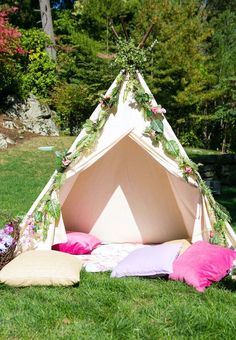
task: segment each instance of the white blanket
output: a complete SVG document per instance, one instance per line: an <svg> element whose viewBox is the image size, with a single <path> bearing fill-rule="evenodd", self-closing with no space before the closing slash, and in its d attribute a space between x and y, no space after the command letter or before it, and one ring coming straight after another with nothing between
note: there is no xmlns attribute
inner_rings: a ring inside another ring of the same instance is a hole
<svg viewBox="0 0 236 340"><path fill-rule="evenodd" d="M87 272L101 272L110 271L131 252L139 248L147 246L149 245L138 244L124 243L122 244L107 244L98 246L90 255L78 255L82 262L84 267Z"/></svg>

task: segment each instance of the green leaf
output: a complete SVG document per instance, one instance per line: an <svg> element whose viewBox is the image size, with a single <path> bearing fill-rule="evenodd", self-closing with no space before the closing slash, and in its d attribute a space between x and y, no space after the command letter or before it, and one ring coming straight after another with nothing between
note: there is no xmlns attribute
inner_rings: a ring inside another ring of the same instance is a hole
<svg viewBox="0 0 236 340"><path fill-rule="evenodd" d="M153 112L149 109L147 110L146 111L146 115L148 118L152 116L153 114Z"/></svg>
<svg viewBox="0 0 236 340"><path fill-rule="evenodd" d="M155 119L154 121L153 119L150 125L153 130L158 133L162 134L164 129L163 122L159 119Z"/></svg>
<svg viewBox="0 0 236 340"><path fill-rule="evenodd" d="M103 118L100 118L98 123L97 126L98 130L102 129L106 122L106 117L101 117Z"/></svg>
<svg viewBox="0 0 236 340"><path fill-rule="evenodd" d="M63 173L57 173L57 174L54 179L54 184L53 186L54 190L59 190L63 184L66 178L65 174Z"/></svg>
<svg viewBox="0 0 236 340"><path fill-rule="evenodd" d="M47 212L48 212L48 214L52 217L57 220L60 218L60 213L61 209L60 208L60 204L58 200L56 199L52 199L47 202L45 207Z"/></svg>
<svg viewBox="0 0 236 340"><path fill-rule="evenodd" d="M36 211L34 214L34 219L36 223L41 223L43 220L43 212L41 211Z"/></svg>
<svg viewBox="0 0 236 340"><path fill-rule="evenodd" d="M43 225L42 232L43 237L43 241L46 241L48 233L48 229L50 225L50 221L49 220L45 220Z"/></svg>
<svg viewBox="0 0 236 340"><path fill-rule="evenodd" d="M83 127L88 134L92 132L93 130L94 132L94 122L92 120L88 119L87 119L83 126Z"/></svg>
<svg viewBox="0 0 236 340"><path fill-rule="evenodd" d="M165 153L169 155L170 156L175 158L179 156L179 151L180 153L179 147L176 141L172 140L168 141L164 141L163 143L163 146Z"/></svg>

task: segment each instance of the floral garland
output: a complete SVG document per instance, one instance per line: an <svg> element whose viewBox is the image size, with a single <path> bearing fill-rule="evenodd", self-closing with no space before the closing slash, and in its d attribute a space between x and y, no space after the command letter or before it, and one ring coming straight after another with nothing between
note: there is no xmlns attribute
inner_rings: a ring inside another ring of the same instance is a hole
<svg viewBox="0 0 236 340"><path fill-rule="evenodd" d="M56 172L54 175L53 181L49 190L40 201L33 214L32 215L28 215L21 230L21 245L30 248L34 247L34 240L39 241L45 241L47 237L49 227L51 223L59 220L60 216L60 204L58 198L58 192L65 180L65 175L64 173L68 166L73 164L74 161L80 159L90 152L94 148L97 141L109 116L113 110L117 108L118 101L121 88L126 76L125 72L122 72L117 78L116 85L113 89L110 95L101 96L100 101L100 110L96 122L88 118L83 126L86 134L78 143L73 152L56 152L57 162Z"/></svg>

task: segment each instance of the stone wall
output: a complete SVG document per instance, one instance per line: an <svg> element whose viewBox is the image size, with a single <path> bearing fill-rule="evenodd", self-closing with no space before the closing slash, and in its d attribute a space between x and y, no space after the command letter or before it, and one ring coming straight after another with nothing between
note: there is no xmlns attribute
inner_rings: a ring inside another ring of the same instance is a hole
<svg viewBox="0 0 236 340"><path fill-rule="evenodd" d="M220 181L221 184L228 185L236 185L236 154L225 154L221 155L211 155L195 156L191 159L196 163L201 163L204 165L199 167L199 171L201 175L204 180L213 180Z"/></svg>

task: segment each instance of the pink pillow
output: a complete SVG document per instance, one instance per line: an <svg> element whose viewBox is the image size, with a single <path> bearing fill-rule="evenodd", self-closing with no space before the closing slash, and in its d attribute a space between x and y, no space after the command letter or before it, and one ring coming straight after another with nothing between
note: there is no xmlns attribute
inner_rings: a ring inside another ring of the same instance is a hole
<svg viewBox="0 0 236 340"><path fill-rule="evenodd" d="M67 232L68 241L66 243L62 243L58 244L52 246L52 249L55 250L71 254L76 255L88 254L92 252L92 250L96 248L97 246L101 244L100 240L99 240L94 236L93 235L80 232Z"/></svg>
<svg viewBox="0 0 236 340"><path fill-rule="evenodd" d="M169 276L170 279L183 281L192 286L196 288L197 291L202 292L204 291L206 287L210 286L212 283L220 280L227 275L231 268L232 268L234 259L236 259L236 251L230 249L215 245L210 244L205 241L198 241L192 245L181 255L174 261L173 266L173 272Z"/></svg>

